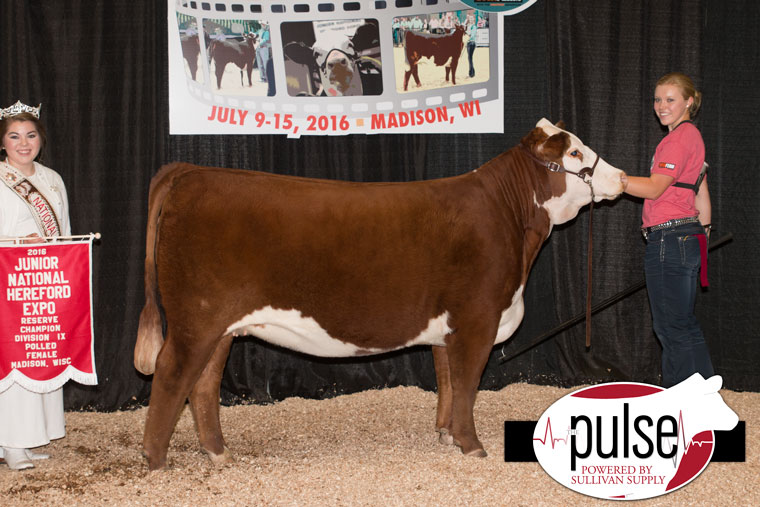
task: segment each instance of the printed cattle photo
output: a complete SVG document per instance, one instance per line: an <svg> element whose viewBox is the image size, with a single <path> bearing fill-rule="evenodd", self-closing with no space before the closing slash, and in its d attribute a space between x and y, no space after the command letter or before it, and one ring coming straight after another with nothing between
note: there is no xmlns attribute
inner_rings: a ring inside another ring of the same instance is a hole
<svg viewBox="0 0 760 507"><path fill-rule="evenodd" d="M281 25L286 76L288 94L292 96L321 96L332 97L378 95L382 93L382 64L380 52L380 37L377 20L373 19L359 19L322 22L288 22Z"/></svg>
<svg viewBox="0 0 760 507"><path fill-rule="evenodd" d="M401 92L414 92L484 82L488 81L490 74L490 56L488 19L476 17L474 9L433 14L394 18L394 66L396 91Z"/></svg>

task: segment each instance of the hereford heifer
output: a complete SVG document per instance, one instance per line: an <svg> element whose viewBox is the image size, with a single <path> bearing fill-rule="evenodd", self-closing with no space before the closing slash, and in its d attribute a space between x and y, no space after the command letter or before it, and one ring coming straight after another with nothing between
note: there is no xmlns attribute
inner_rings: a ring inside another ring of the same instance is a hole
<svg viewBox="0 0 760 507"><path fill-rule="evenodd" d="M243 70L246 70L249 86L253 86L251 77L254 66L257 36L253 34L245 34L241 40L234 38L227 39L223 41L217 40L211 40L208 48L210 57L215 62L215 72L217 80L217 88L221 90L221 86L225 68L229 63L233 63L240 68L241 82L241 87L244 86L243 77Z"/></svg>
<svg viewBox="0 0 760 507"><path fill-rule="evenodd" d="M223 370L234 335L253 335L271 343L316 356L349 357L381 353L421 344L432 345L438 388L437 427L442 442L458 444L466 455L486 455L474 429L473 410L477 387L492 347L510 337L523 317L523 292L530 267L553 225L571 220L588 202L614 198L622 192L622 172L606 163L573 135L542 119L520 144L467 174L438 180L402 183L356 183L298 178L260 172L211 168L176 163L163 167L151 182L145 268L146 303L141 315L134 360L137 370L154 375L143 446L151 470L165 467L168 445L179 413L188 396L202 447L216 464L231 459L219 423L219 394ZM165 341L158 306L159 296L166 320ZM593 166L593 177L571 174Z"/></svg>
<svg viewBox="0 0 760 507"><path fill-rule="evenodd" d="M450 73L452 85L456 84L455 75L459 59L463 49L463 36L466 28L462 25L458 25L451 33L443 34L426 34L409 31L405 32L404 43L405 56L408 67L404 76L404 91L407 91L410 76L414 77L417 87L421 86L418 71L418 63L422 57L432 58L436 66L445 66L446 80L448 82Z"/></svg>

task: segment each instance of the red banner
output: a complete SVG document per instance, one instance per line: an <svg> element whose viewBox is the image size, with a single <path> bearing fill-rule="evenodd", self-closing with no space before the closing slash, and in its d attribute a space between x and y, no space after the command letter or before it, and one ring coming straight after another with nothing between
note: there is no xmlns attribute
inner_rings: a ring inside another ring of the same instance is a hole
<svg viewBox="0 0 760 507"><path fill-rule="evenodd" d="M97 385L94 360L91 281L91 241L5 246L0 244L0 393L15 382L32 391L42 393L57 389L70 379L83 384Z"/></svg>

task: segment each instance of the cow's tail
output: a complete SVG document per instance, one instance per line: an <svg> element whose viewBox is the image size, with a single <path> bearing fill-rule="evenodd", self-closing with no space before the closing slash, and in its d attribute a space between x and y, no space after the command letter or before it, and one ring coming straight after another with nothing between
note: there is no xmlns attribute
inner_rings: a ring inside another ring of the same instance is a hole
<svg viewBox="0 0 760 507"><path fill-rule="evenodd" d="M158 224L162 206L165 198L172 186L172 179L192 166L182 164L170 164L161 168L159 172L153 177L150 184L148 217L146 239L145 274L145 303L140 316L137 337L134 352L134 367L143 374L149 375L154 373L158 354L163 345L162 321L158 303L157 278L155 256L158 237Z"/></svg>

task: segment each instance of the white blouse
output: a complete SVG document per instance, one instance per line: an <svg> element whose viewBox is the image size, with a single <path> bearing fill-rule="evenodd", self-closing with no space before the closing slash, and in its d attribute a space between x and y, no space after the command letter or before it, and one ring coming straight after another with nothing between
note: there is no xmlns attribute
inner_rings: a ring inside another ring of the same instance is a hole
<svg viewBox="0 0 760 507"><path fill-rule="evenodd" d="M6 185L0 181L0 237L22 237L35 233L44 236L43 232L39 230L31 210L24 200ZM35 173L26 179L34 185L46 198L54 210L59 222L62 235L70 235L69 209L66 190L62 179L57 172L41 164L34 162Z"/></svg>

